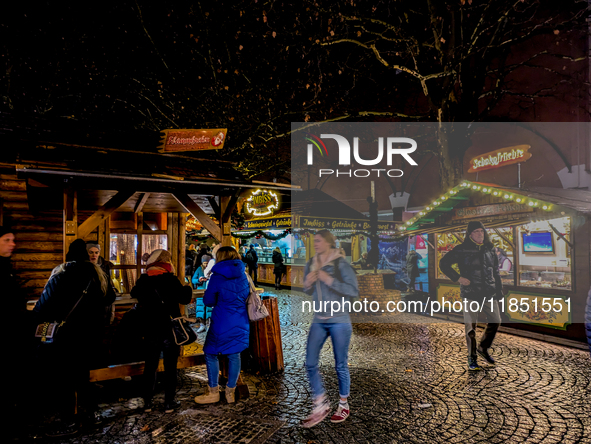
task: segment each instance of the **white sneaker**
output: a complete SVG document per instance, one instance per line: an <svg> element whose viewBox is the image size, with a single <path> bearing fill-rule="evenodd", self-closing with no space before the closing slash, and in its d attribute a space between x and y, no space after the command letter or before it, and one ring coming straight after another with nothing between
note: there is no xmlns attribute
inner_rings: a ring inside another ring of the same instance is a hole
<svg viewBox="0 0 591 444"><path fill-rule="evenodd" d="M319 399L314 401L314 407L310 415L306 419L302 421L301 426L304 428L310 428L316 425L322 421L326 418L330 411L330 406L328 401L325 395L322 395Z"/></svg>
<svg viewBox="0 0 591 444"><path fill-rule="evenodd" d="M204 324L200 324L199 328L196 331L197 333L201 333L206 330L206 328Z"/></svg>

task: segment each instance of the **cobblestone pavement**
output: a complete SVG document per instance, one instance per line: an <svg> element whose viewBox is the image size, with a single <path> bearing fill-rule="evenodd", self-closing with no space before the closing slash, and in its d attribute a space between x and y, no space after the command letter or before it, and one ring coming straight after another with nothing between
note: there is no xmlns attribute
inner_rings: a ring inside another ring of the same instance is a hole
<svg viewBox="0 0 591 444"><path fill-rule="evenodd" d="M60 442L83 443L217 443L225 442L276 443L473 443L591 443L591 362L588 352L506 334L499 333L491 353L499 361L496 366L469 373L466 369L466 351L462 325L448 322L422 323L424 318L415 315L416 323L354 325L349 361L352 381L350 418L342 424L332 424L327 420L312 429L303 429L298 425L310 410L310 393L303 363L308 324L292 323L290 305L300 298L299 293L282 291L277 294L281 311L285 372L279 375L261 376L242 373L251 391L251 397L231 406L222 401L217 405L200 407L191 399L208 384L204 366L179 371L178 399L183 403L177 413L165 415L159 406L151 413L142 413L138 377L128 383L121 380L104 382L101 391L103 423L78 438ZM338 397L332 350L328 342L321 355L321 369L331 401L335 407Z"/></svg>

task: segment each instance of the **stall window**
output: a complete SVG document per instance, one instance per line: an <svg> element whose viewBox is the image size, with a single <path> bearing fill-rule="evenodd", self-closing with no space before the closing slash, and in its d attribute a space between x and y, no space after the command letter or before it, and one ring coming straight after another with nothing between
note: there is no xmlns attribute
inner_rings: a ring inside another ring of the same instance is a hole
<svg viewBox="0 0 591 444"><path fill-rule="evenodd" d="M503 285L515 285L515 253L512 245L515 244L513 237L513 230L510 228L495 228L487 230L489 237L495 248L495 251L499 260L499 271Z"/></svg>
<svg viewBox="0 0 591 444"><path fill-rule="evenodd" d="M439 266L439 262L443 256L453 249L456 246L462 243L465 235L465 231L452 232L441 234L436 235L437 248L436 259L436 278L444 280L450 280L447 276L440 271ZM459 273L459 269L455 263L452 267Z"/></svg>
<svg viewBox="0 0 591 444"><path fill-rule="evenodd" d="M136 267L137 263L137 244L138 240L136 234L111 233L110 238L110 261L115 265L111 271L111 275L114 285L120 293L128 293L135 284L137 277Z"/></svg>
<svg viewBox="0 0 591 444"><path fill-rule="evenodd" d="M567 290L572 290L572 266L571 250L568 244L571 242L571 224L569 217L535 222L519 226L517 230L517 244L519 248L519 285L527 287L552 288Z"/></svg>

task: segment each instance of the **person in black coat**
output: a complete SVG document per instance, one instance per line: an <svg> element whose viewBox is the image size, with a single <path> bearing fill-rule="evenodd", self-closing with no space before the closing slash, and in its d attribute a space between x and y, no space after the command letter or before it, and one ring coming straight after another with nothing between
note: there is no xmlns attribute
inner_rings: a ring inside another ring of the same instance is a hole
<svg viewBox="0 0 591 444"><path fill-rule="evenodd" d="M39 344L39 356L46 380L56 392L55 400L58 405L58 415L61 420L56 422L55 429L48 432L48 436L66 436L77 433L82 415L76 415L78 405L90 419L98 419L95 409L97 405L90 395L89 372L94 363L93 358L100 355L105 308L114 302L115 294L105 275L99 267L90 262L85 243L82 239L77 239L71 244L64 263L54 269L42 293L33 310L37 323L63 321L68 318L58 332L52 344Z"/></svg>
<svg viewBox="0 0 591 444"><path fill-rule="evenodd" d="M464 318L466 338L468 350L468 370L480 370L477 361L477 353L491 365L495 364L495 360L488 353L501 322L500 311L498 301L503 298L502 285L497 256L483 224L477 221L472 221L468 225L464 242L455 247L441 258L439 265L441 271L454 282L459 282L461 296L469 310L464 310ZM478 321L479 313L483 313L487 319L487 326L478 346L476 340L476 326ZM454 264L458 266L460 273L452 268Z"/></svg>
<svg viewBox="0 0 591 444"><path fill-rule="evenodd" d="M420 276L420 272L418 262L422 259L421 255L417 253L413 246L406 257L406 271L407 275L410 280L408 287L408 291L415 291L415 283L416 279Z"/></svg>
<svg viewBox="0 0 591 444"><path fill-rule="evenodd" d="M258 285L257 273L258 265L258 256L256 252L253 244L251 244L249 249L246 253L244 258L244 262L245 262L248 268L248 274L250 275L253 282L255 286Z"/></svg>
<svg viewBox="0 0 591 444"><path fill-rule="evenodd" d="M185 305L191 302L192 296L191 286L182 284L175 275L171 254L165 250L159 249L152 252L147 262L146 274L142 274L131 291L131 297L138 300L138 309L143 325L146 353L144 372L144 407L147 412L152 411L152 400L155 388L157 370L161 352L163 353L164 364L165 412L170 414L179 404L175 399L177 375L177 363L180 352L180 346L176 345L172 331L171 318L177 318L181 316L179 304Z"/></svg>
<svg viewBox="0 0 591 444"><path fill-rule="evenodd" d="M280 291L281 287L282 274L285 274L285 269L284 260L280 248L276 247L273 252L272 256L272 260L274 264L275 284L275 289Z"/></svg>

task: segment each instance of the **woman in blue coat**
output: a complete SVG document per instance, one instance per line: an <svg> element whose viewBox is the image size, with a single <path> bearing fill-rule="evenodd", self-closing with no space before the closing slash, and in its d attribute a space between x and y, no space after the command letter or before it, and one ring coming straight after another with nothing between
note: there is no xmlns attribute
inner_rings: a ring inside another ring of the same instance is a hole
<svg viewBox="0 0 591 444"><path fill-rule="evenodd" d="M208 390L205 394L195 397L195 403L206 404L218 402L220 398L218 382L219 372L219 364L218 355L227 355L229 362L228 380L225 393L227 402L232 404L235 400L235 389L240 373L240 353L249 346L249 320L247 310L247 299L250 292L250 287L245 271L245 266L236 250L232 247L221 247L216 254L216 263L212 269L212 274L203 299L205 305L213 307L210 324L204 347L204 351L208 376Z"/></svg>

